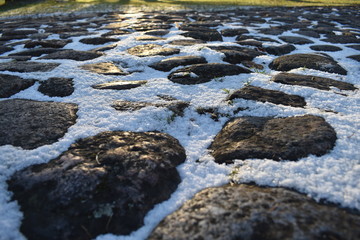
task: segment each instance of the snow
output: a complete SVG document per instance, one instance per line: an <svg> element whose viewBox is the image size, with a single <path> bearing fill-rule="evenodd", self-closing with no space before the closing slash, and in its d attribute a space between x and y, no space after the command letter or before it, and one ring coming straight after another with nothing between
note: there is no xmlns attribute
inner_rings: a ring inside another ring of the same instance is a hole
<svg viewBox="0 0 360 240"><path fill-rule="evenodd" d="M147 66L168 57L157 56L141 58L128 54L126 50L139 44L155 43L151 41L136 42L135 37L140 36L140 32L119 36L118 47L107 52L104 56L88 61L80 62L69 60L35 60L41 62L57 62L62 64L52 71L44 73L26 73L2 72L28 78L45 80L51 77L59 77L74 78L75 90L72 95L64 98L46 96L37 91L39 83L10 97L47 101L74 103L79 104L78 120L58 142L31 150L26 150L8 145L0 147L0 239L25 239L19 231L22 215L16 202L11 201L11 193L7 191L6 180L16 171L37 163L45 163L57 157L78 139L88 137L104 131L122 130L127 131L160 131L169 134L178 139L186 151L187 160L177 168L183 180L169 200L155 206L146 216L144 226L127 236L119 236L108 234L96 237L100 240L130 240L145 239L163 218L180 207L185 201L204 188L218 186L234 181L240 183L254 182L259 185L291 188L306 194L318 201L323 200L349 208L360 209L360 155L359 151L360 137L360 91L341 91L337 89L326 91L300 86L292 86L280 84L270 81L271 77L279 73L267 67L276 56L270 55L259 56L254 61L265 66L264 72L228 76L198 85L182 85L173 83L167 79L168 73L157 71ZM230 117L251 116L265 116L284 117L311 114L323 117L335 129L338 139L334 148L330 153L320 157L310 156L303 158L296 162L284 161L280 162L264 159L237 160L233 165L216 164L207 149L216 135L229 118L221 117L218 122L211 119L209 115L200 115L195 110L200 107L217 107L220 113L230 114ZM240 99L233 101L231 106L225 99L228 91L232 92L248 84L303 96L308 104L304 109ZM130 112L119 112L110 106L113 101L118 100L162 102L158 95L169 95L180 100L190 102L190 107L185 110L184 117L177 117L169 121L172 112L164 108L147 107L138 111ZM346 57L357 51L346 47L341 44L332 44L343 48L340 52L326 52L349 72L346 76L301 68L292 70L291 73L306 74L327 77L353 84L360 89L360 63ZM86 63L112 62L124 70L134 73L126 76L107 76L91 73L77 67ZM208 62L223 63L224 55L208 48L202 44L181 47L181 52L175 56L193 55L204 56ZM148 80L147 84L132 90L95 90L90 86L117 80ZM155 42L166 47L175 47L167 42L186 38L178 34L182 33L174 28L167 36L168 40ZM89 50L99 46L86 45L79 42L82 37L73 37L73 42L65 47L77 50ZM243 26L235 21L224 25L222 29L237 27L246 28L252 33L257 32L256 27L269 26L265 23L250 27ZM292 54L313 52L307 45L298 45ZM226 42L214 42L210 45L233 45L234 38L224 38ZM136 20L141 14L129 13L130 21ZM110 30L102 30L88 37L96 37ZM317 44L328 44L315 38L307 37ZM285 31L281 36L302 36ZM248 109L235 114L231 113L239 107ZM21 51L23 45L19 45L11 53ZM58 35L53 34L47 39L57 39ZM269 37L264 34L257 34L261 37ZM282 41L277 37L272 37L276 40ZM274 45L268 41L267 45Z"/></svg>

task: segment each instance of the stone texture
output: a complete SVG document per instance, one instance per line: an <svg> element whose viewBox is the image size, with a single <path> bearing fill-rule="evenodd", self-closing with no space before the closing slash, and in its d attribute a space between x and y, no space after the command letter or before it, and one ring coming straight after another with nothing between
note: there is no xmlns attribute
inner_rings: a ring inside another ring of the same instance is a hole
<svg viewBox="0 0 360 240"><path fill-rule="evenodd" d="M227 76L236 75L243 73L250 73L251 71L236 65L227 64L213 63L207 64L197 64L182 68L175 71L171 73L168 77L169 80L176 83L184 84L188 85L197 84L208 82L215 78Z"/></svg>
<svg viewBox="0 0 360 240"><path fill-rule="evenodd" d="M326 51L333 52L340 51L343 49L341 48L336 46L330 45L314 45L309 47L311 48L311 49L315 51Z"/></svg>
<svg viewBox="0 0 360 240"><path fill-rule="evenodd" d="M99 45L111 42L116 42L120 40L115 38L99 37L94 37L92 38L84 38L79 40L81 43L95 45Z"/></svg>
<svg viewBox="0 0 360 240"><path fill-rule="evenodd" d="M7 52L14 50L14 48L13 47L5 46L0 46L0 55Z"/></svg>
<svg viewBox="0 0 360 240"><path fill-rule="evenodd" d="M128 49L128 53L139 57L143 57L160 55L165 56L177 54L181 51L180 50L175 48L165 48L160 45L154 44L147 44L143 45L139 45L135 47Z"/></svg>
<svg viewBox="0 0 360 240"><path fill-rule="evenodd" d="M320 34L318 32L310 30L301 30L297 31L294 31L294 33L295 33L306 36L316 38L320 38Z"/></svg>
<svg viewBox="0 0 360 240"><path fill-rule="evenodd" d="M347 57L350 58L359 62L360 62L360 55L352 55Z"/></svg>
<svg viewBox="0 0 360 240"><path fill-rule="evenodd" d="M14 193L13 198L18 201L24 216L20 230L29 240L92 239L101 234L110 233L122 235L126 235L142 226L144 216L156 204L168 199L175 190L180 182L180 177L175 167L186 159L185 151L176 139L166 134L157 132L104 132L94 136L79 140L57 158L52 160L48 163L31 166L14 174L8 182L9 190Z"/></svg>
<svg viewBox="0 0 360 240"><path fill-rule="evenodd" d="M120 35L126 35L131 33L131 31L124 29L115 29L111 31L101 35L102 37L106 37Z"/></svg>
<svg viewBox="0 0 360 240"><path fill-rule="evenodd" d="M247 60L252 60L256 57L265 54L253 49L249 48L234 46L209 46L209 48L225 54L225 58L223 60L229 63L236 64L240 63Z"/></svg>
<svg viewBox="0 0 360 240"><path fill-rule="evenodd" d="M351 36L343 35L328 35L327 38L321 40L323 41L333 43L347 44L350 43L360 43L360 39L354 36L350 35Z"/></svg>
<svg viewBox="0 0 360 240"><path fill-rule="evenodd" d="M68 59L78 61L84 61L94 59L103 55L104 54L100 52L86 51L66 50L62 50L64 51L61 51L49 54L38 59Z"/></svg>
<svg viewBox="0 0 360 240"><path fill-rule="evenodd" d="M112 81L114 82L110 82L101 84L92 85L93 88L95 89L106 90L104 89L122 90L126 90L139 87L147 83L147 81Z"/></svg>
<svg viewBox="0 0 360 240"><path fill-rule="evenodd" d="M296 47L290 44L283 44L285 45L275 46L270 46L265 48L265 51L270 54L278 56L287 54L295 50L296 48Z"/></svg>
<svg viewBox="0 0 360 240"><path fill-rule="evenodd" d="M99 62L101 63L88 64L80 66L82 69L90 71L95 73L107 75L125 75L129 74L123 71L114 64L109 62Z"/></svg>
<svg viewBox="0 0 360 240"><path fill-rule="evenodd" d="M232 37L244 34L248 34L250 32L246 29L242 28L235 28L233 29L225 29L221 30L221 34L226 37Z"/></svg>
<svg viewBox="0 0 360 240"><path fill-rule="evenodd" d="M360 222L360 216L332 206L317 203L308 197L293 191L282 188L269 188L243 184L239 185L230 185L206 189L198 193L178 210L168 216L155 228L148 240L193 239L225 240L238 239L250 240L281 239L325 239L329 240L360 239L360 232L358 226Z"/></svg>
<svg viewBox="0 0 360 240"><path fill-rule="evenodd" d="M181 34L182 35L186 37L190 37L196 39L202 40L207 42L210 41L223 41L221 34L215 30L211 29L207 29L199 28L200 29L195 28L191 30Z"/></svg>
<svg viewBox="0 0 360 240"><path fill-rule="evenodd" d="M38 90L40 92L51 97L62 97L69 96L74 92L73 79L71 78L61 78L55 77L53 78L49 78L49 79L45 81L41 81Z"/></svg>
<svg viewBox="0 0 360 240"><path fill-rule="evenodd" d="M75 124L76 118L77 106L74 104L55 102L43 102L20 99L12 99L0 101L0 145L5 145L9 144L27 149L33 149L48 144L52 144L65 135L69 127Z"/></svg>
<svg viewBox="0 0 360 240"><path fill-rule="evenodd" d="M166 38L159 37L147 35L143 35L143 36L136 37L135 39L138 41L157 41L166 40Z"/></svg>
<svg viewBox="0 0 360 240"><path fill-rule="evenodd" d="M343 68L333 59L329 55L313 54L295 54L291 55L287 55L276 58L269 66L272 69L280 71L288 71L294 69L303 67L332 73L337 73L342 75L346 75L347 71Z"/></svg>
<svg viewBox="0 0 360 240"><path fill-rule="evenodd" d="M280 104L288 106L297 107L304 107L306 104L305 100L303 97L296 95L290 95L283 92L279 91L264 89L259 87L251 86L247 86L234 92L228 96L228 100L232 100L238 98L242 98L247 100L251 100L263 102L268 102L276 104Z"/></svg>
<svg viewBox="0 0 360 240"><path fill-rule="evenodd" d="M234 119L225 124L222 130L218 133L210 147L211 153L214 157L217 163L231 163L236 159L249 159L253 158L268 159L272 159L276 161L285 160L289 160L294 161L312 154L318 156L328 153L334 146L337 138L334 129L321 117L310 115L282 118L260 117L242 117Z"/></svg>
<svg viewBox="0 0 360 240"><path fill-rule="evenodd" d="M201 44L206 43L205 41L197 39L186 39L182 40L175 40L168 43L172 45L185 46L191 46L197 44Z"/></svg>
<svg viewBox="0 0 360 240"><path fill-rule="evenodd" d="M296 44L300 45L314 43L314 42L306 38L301 37L289 36L281 36L278 38L288 43Z"/></svg>
<svg viewBox="0 0 360 240"><path fill-rule="evenodd" d="M9 56L32 56L30 57L36 56L40 56L46 54L54 53L55 52L62 51L61 49L51 48L32 48L34 49L25 50L20 52L9 54Z"/></svg>
<svg viewBox="0 0 360 240"><path fill-rule="evenodd" d="M157 70L164 71L169 71L174 68L179 66L183 66L195 64L207 63L206 59L204 57L198 56L181 56L177 57L173 57L165 59L162 60L154 64L153 64L149 66Z"/></svg>
<svg viewBox="0 0 360 240"><path fill-rule="evenodd" d="M26 89L31 86L35 83L35 80L31 79L24 79L20 77L12 75L4 74L0 74L0 98L7 98L21 91L22 90Z"/></svg>
<svg viewBox="0 0 360 240"><path fill-rule="evenodd" d="M282 73L275 75L271 80L275 82L284 84L305 86L319 89L324 90L331 90L331 87L335 87L341 90L354 90L356 89L354 85L349 83L339 81L328 78L321 77L308 75L304 75L288 73Z"/></svg>
<svg viewBox="0 0 360 240"><path fill-rule="evenodd" d="M157 36L163 36L169 33L170 32L169 30L159 29L153 29L155 30L150 30L145 32L144 34L146 35Z"/></svg>
<svg viewBox="0 0 360 240"><path fill-rule="evenodd" d="M59 63L52 63L32 62L22 62L12 61L14 62L10 62L2 63L0 65L0 71L22 72L46 72L51 71L60 65Z"/></svg>
<svg viewBox="0 0 360 240"><path fill-rule="evenodd" d="M71 40L40 40L38 41L30 41L26 43L25 43L24 47L27 48L34 48L40 46L44 48L62 48L69 43L73 41Z"/></svg>

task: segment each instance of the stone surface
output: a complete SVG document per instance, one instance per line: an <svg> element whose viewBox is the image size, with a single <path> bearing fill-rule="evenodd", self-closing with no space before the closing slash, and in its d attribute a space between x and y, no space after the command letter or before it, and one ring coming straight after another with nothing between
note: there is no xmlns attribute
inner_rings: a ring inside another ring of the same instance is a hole
<svg viewBox="0 0 360 240"><path fill-rule="evenodd" d="M155 30L150 30L145 32L144 34L146 35L159 36L163 36L169 33L170 32L169 30L159 29L153 29Z"/></svg>
<svg viewBox="0 0 360 240"><path fill-rule="evenodd" d="M315 51L327 51L332 52L341 51L342 49L342 48L332 45L314 45L309 47L311 48L311 49Z"/></svg>
<svg viewBox="0 0 360 240"><path fill-rule="evenodd" d="M115 38L99 37L94 37L92 38L84 38L79 40L81 43L95 45L99 45L111 42L116 42L120 40Z"/></svg>
<svg viewBox="0 0 360 240"><path fill-rule="evenodd" d="M173 57L165 59L151 65L149 66L157 70L164 71L169 71L174 68L179 66L183 66L195 64L207 63L206 59L204 57L198 56L181 56L177 57Z"/></svg>
<svg viewBox="0 0 360 240"><path fill-rule="evenodd" d="M296 95L290 95L283 92L279 91L264 89L259 87L251 86L247 86L243 88L238 90L237 90L228 96L228 100L232 100L238 98L242 98L247 100L251 100L263 102L268 102L276 104L280 104L288 106L297 107L304 107L306 104L305 100L303 97Z"/></svg>
<svg viewBox="0 0 360 240"><path fill-rule="evenodd" d="M360 62L360 55L352 55L347 57L350 58L359 62Z"/></svg>
<svg viewBox="0 0 360 240"><path fill-rule="evenodd" d="M253 158L266 159L272 159L276 161L285 160L289 160L294 161L312 154L318 156L328 153L334 146L337 138L334 129L321 117L310 115L282 118L260 117L241 117L229 121L217 135L210 147L211 153L214 157L216 162L221 163L231 163L236 159L249 159Z"/></svg>
<svg viewBox="0 0 360 240"><path fill-rule="evenodd" d="M69 127L75 124L76 118L77 106L74 104L55 102L43 102L21 99L12 99L0 101L0 145L5 145L9 144L27 149L33 149L48 144L52 144L65 135Z"/></svg>
<svg viewBox="0 0 360 240"><path fill-rule="evenodd" d="M324 90L331 90L331 87L335 87L341 90L354 90L356 89L354 85L349 83L339 81L328 78L321 77L308 75L304 75L288 73L282 73L275 75L271 80L275 82L284 84L305 86L319 89Z"/></svg>
<svg viewBox="0 0 360 240"><path fill-rule="evenodd" d="M55 77L53 78L49 78L49 79L45 81L41 81L38 90L40 92L51 97L62 97L69 96L74 92L73 79L71 78L59 78Z"/></svg>
<svg viewBox="0 0 360 240"><path fill-rule="evenodd" d="M202 40L207 42L210 41L223 41L223 39L220 33L215 30L211 29L195 28L191 30L181 34L182 35L186 37L190 37L196 39Z"/></svg>
<svg viewBox="0 0 360 240"><path fill-rule="evenodd" d="M166 40L166 38L159 37L147 35L143 35L143 36L136 37L135 39L138 41L157 41Z"/></svg>
<svg viewBox="0 0 360 240"><path fill-rule="evenodd" d="M38 41L30 41L26 43L25 43L24 47L27 48L34 48L40 46L44 48L62 48L69 43L73 41L71 40L40 40Z"/></svg>
<svg viewBox="0 0 360 240"><path fill-rule="evenodd" d="M317 203L307 196L282 188L269 188L243 184L239 185L230 185L206 189L197 194L179 209L165 218L153 231L148 240L193 239L227 240L234 239L254 240L277 239L325 239L329 240L360 239L360 232L358 226L360 222L360 216L332 206Z"/></svg>
<svg viewBox="0 0 360 240"><path fill-rule="evenodd" d="M93 88L102 90L106 89L121 90L125 90L139 87L147 83L147 81L112 81L114 82L110 82L101 84L92 85Z"/></svg>
<svg viewBox="0 0 360 240"><path fill-rule="evenodd" d="M227 64L213 63L207 64L197 64L182 68L175 71L171 73L168 77L169 80L176 83L184 84L188 85L197 84L208 82L215 78L227 76L236 75L243 73L250 73L251 71L236 65Z"/></svg>
<svg viewBox="0 0 360 240"><path fill-rule="evenodd" d="M289 44L283 44L285 45L275 46L270 46L265 48L266 52L270 54L278 56L282 55L287 54L295 50L297 48L293 45Z"/></svg>
<svg viewBox="0 0 360 240"><path fill-rule="evenodd" d="M14 50L14 48L13 47L5 46L0 46L0 54L1 54Z"/></svg>
<svg viewBox="0 0 360 240"><path fill-rule="evenodd" d="M31 79L25 79L17 76L5 74L0 74L0 98L7 98L21 91L22 90L26 89L31 86L35 83L35 80Z"/></svg>
<svg viewBox="0 0 360 240"><path fill-rule="evenodd" d="M101 63L87 64L80 66L82 69L90 71L95 73L107 75L127 75L128 73L122 70L114 64L110 62L99 62Z"/></svg>
<svg viewBox="0 0 360 240"><path fill-rule="evenodd" d="M111 31L101 35L102 37L106 37L120 35L126 35L131 33L131 31L123 29L115 29Z"/></svg>
<svg viewBox="0 0 360 240"><path fill-rule="evenodd" d="M242 28L235 28L233 29L227 29L221 30L221 34L226 37L232 37L244 34L248 34L250 32L246 29Z"/></svg>
<svg viewBox="0 0 360 240"><path fill-rule="evenodd" d="M8 182L9 190L14 193L13 198L18 201L24 216L20 230L29 240L76 239L91 239L100 234L111 233L125 235L130 233L143 225L143 219L147 212L156 204L169 198L180 182L180 177L175 167L186 159L185 151L176 139L166 134L157 132L104 132L95 136L82 139L71 145L69 149L57 158L52 160L48 163L31 166L14 174Z"/></svg>
<svg viewBox="0 0 360 240"><path fill-rule="evenodd" d="M165 56L177 54L181 51L180 50L175 48L165 48L160 45L154 44L147 44L143 45L139 45L135 47L128 49L128 53L139 57L143 57L159 55Z"/></svg>
<svg viewBox="0 0 360 240"><path fill-rule="evenodd" d="M66 50L62 50L64 51L61 51L49 54L38 59L68 59L78 61L84 61L94 59L99 57L103 55L104 54L100 52L86 51Z"/></svg>
<svg viewBox="0 0 360 240"><path fill-rule="evenodd" d="M314 43L314 42L306 38L301 37L289 36L281 36L278 38L284 41L289 43L301 45L306 44Z"/></svg>
<svg viewBox="0 0 360 240"><path fill-rule="evenodd" d="M2 63L0 65L0 71L22 72L46 72L51 71L60 65L59 63L52 63L32 62L22 62L12 61L14 62L10 62Z"/></svg>
<svg viewBox="0 0 360 240"><path fill-rule="evenodd" d="M240 63L245 60L252 60L256 57L265 54L256 50L249 48L233 46L209 46L209 48L225 54L225 58L223 60L229 63L236 64Z"/></svg>
<svg viewBox="0 0 360 240"><path fill-rule="evenodd" d="M32 48L34 49L25 50L20 52L9 54L9 56L42 56L40 55L48 54L56 52L61 51L61 49L53 48Z"/></svg>
<svg viewBox="0 0 360 240"><path fill-rule="evenodd" d="M182 40L175 40L168 43L172 45L185 46L191 46L197 44L201 44L205 43L205 41L197 39L186 39Z"/></svg>
<svg viewBox="0 0 360 240"><path fill-rule="evenodd" d="M295 33L306 36L316 38L320 38L320 34L318 32L310 30L301 30L297 31L294 31L294 33Z"/></svg>
<svg viewBox="0 0 360 240"><path fill-rule="evenodd" d="M303 67L332 73L337 73L342 75L346 75L347 71L342 67L333 59L330 56L318 54L295 54L291 55L287 55L276 58L269 66L272 69L280 71L288 71L294 69Z"/></svg>
<svg viewBox="0 0 360 240"><path fill-rule="evenodd" d="M327 38L321 40L323 41L333 43L339 43L343 44L354 43L360 43L360 39L354 36L340 35L328 35Z"/></svg>

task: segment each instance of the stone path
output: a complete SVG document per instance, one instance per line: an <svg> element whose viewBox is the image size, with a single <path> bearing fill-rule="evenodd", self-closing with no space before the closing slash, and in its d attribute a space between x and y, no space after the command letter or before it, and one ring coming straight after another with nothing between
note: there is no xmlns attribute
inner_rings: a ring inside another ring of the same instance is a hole
<svg viewBox="0 0 360 240"><path fill-rule="evenodd" d="M337 131L326 118L314 114L307 94L301 95L301 90L321 91L346 97L359 91L357 86L347 81L346 76L352 74L336 56L336 52L349 53L346 60L355 65L359 62L360 38L359 7L335 9L328 8L255 8L209 12L183 11L178 12L104 13L73 14L31 19L19 18L0 20L0 147L11 145L20 149L33 150L60 142L81 125L86 112L79 97L96 102L96 96L111 96L102 111L112 111L114 115L122 113L130 114L149 109L165 109L171 113L164 124L170 124L176 120L188 124L196 121L194 117L186 118L186 114L207 118L224 125L207 145L209 154L216 163L232 164L239 160L257 159L282 162L295 161L311 156L320 157L331 153L339 139ZM20 230L28 239L89 239L108 233L127 235L143 226L145 216L155 205L169 199L182 181L176 167L186 162L190 150L181 145L182 140L158 131L123 131L114 127L115 131L101 131L91 136L75 136L66 150L40 164L25 164L15 167L12 175L7 177L8 190L13 193L12 199L17 201L24 216ZM284 189L235 184L202 191L177 211L164 219L151 235L149 239L316 239L360 239L360 215L354 211L333 206L322 205L294 191ZM212 84L222 85L224 93L219 105L197 105L196 91L183 99L174 96L179 89L211 89ZM241 105L249 102L302 113L284 116L259 116L254 109ZM242 81L253 76L263 76L269 84L261 84ZM150 86L153 96L147 99L137 98L138 93ZM188 136L197 135L196 131L189 130ZM333 115L338 112L323 110ZM242 79L233 85L235 78Z"/></svg>

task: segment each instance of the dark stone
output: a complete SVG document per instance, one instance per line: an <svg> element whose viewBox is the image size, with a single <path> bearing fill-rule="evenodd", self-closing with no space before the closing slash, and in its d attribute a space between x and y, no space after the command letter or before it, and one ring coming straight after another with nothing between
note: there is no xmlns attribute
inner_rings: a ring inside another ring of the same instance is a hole
<svg viewBox="0 0 360 240"><path fill-rule="evenodd" d="M82 42L80 43L95 45L99 45L111 42L116 42L120 40L115 38L99 37L95 37L93 38L84 38L78 41Z"/></svg>
<svg viewBox="0 0 360 240"><path fill-rule="evenodd" d="M0 56L0 59L10 59L18 61L27 61L31 60L32 57L30 56Z"/></svg>
<svg viewBox="0 0 360 240"><path fill-rule="evenodd" d="M0 65L0 71L22 72L46 72L51 71L60 65L59 63L52 63L32 62L22 62L12 61L14 62L10 62L2 63Z"/></svg>
<svg viewBox="0 0 360 240"><path fill-rule="evenodd" d="M319 89L324 90L331 90L331 87L335 87L341 90L356 90L356 89L353 84L348 83L335 80L328 78L318 77L316 76L304 75L288 73L282 73L275 75L271 80L275 82L284 84L305 86Z"/></svg>
<svg viewBox="0 0 360 240"><path fill-rule="evenodd" d="M245 40L237 41L236 43L240 45L244 45L258 47L262 47L262 42L255 40L248 39L250 40Z"/></svg>
<svg viewBox="0 0 360 240"><path fill-rule="evenodd" d="M198 30L195 29L187 32L180 34L186 37L190 37L195 39L199 39L207 42L208 41L223 41L221 34L215 30L211 29L205 29L207 30L202 29L198 29Z"/></svg>
<svg viewBox="0 0 360 240"><path fill-rule="evenodd" d="M235 64L242 63L242 61L247 60L252 60L256 57L265 54L253 49L243 47L233 46L209 46L209 48L225 54L225 58L223 60L229 63Z"/></svg>
<svg viewBox="0 0 360 240"><path fill-rule="evenodd" d="M0 74L0 98L7 98L31 86L35 83L35 80L31 79L24 79L20 77L12 75L2 74Z"/></svg>
<svg viewBox="0 0 360 240"><path fill-rule="evenodd" d="M70 96L74 91L73 83L73 79L71 78L59 78L55 77L53 78L49 78L49 79L45 81L41 81L38 90L40 92L51 97L61 97Z"/></svg>
<svg viewBox="0 0 360 240"><path fill-rule="evenodd" d="M96 52L104 52L115 48L116 46L117 48L117 44L111 44L109 45L108 45L96 48L91 50L91 51Z"/></svg>
<svg viewBox="0 0 360 240"><path fill-rule="evenodd" d="M234 29L227 29L221 30L221 34L226 37L232 37L244 34L248 34L250 32L246 29L240 28L236 28Z"/></svg>
<svg viewBox="0 0 360 240"><path fill-rule="evenodd" d="M281 36L278 38L284 41L289 43L301 45L306 44L314 43L314 42L306 38L301 37L289 36Z"/></svg>
<svg viewBox="0 0 360 240"><path fill-rule="evenodd" d="M266 159L272 159L276 161L285 160L295 161L311 154L321 156L329 152L334 146L337 138L334 129L321 117L309 115L292 117L282 118L260 117L243 117L234 119L228 122L217 135L210 147L211 153L214 157L217 163L231 163L236 159L244 160L253 158Z"/></svg>
<svg viewBox="0 0 360 240"><path fill-rule="evenodd" d="M168 77L169 80L176 83L188 85L197 84L208 82L215 78L227 76L236 75L243 73L251 73L251 71L236 65L227 64L213 63L207 64L197 64L179 69L171 73Z"/></svg>
<svg viewBox="0 0 360 240"><path fill-rule="evenodd" d="M264 89L259 87L251 86L247 86L243 88L234 92L230 95L229 94L228 100L232 100L236 98L242 98L247 100L251 100L263 102L270 102L276 104L280 104L288 106L297 107L304 107L306 104L305 100L303 97L296 95L290 95L283 92L279 91Z"/></svg>
<svg viewBox="0 0 360 240"><path fill-rule="evenodd" d="M131 28L136 31L147 31L151 30L166 29L170 29L172 26L170 24L166 24L148 23L138 23L140 24L135 24L131 25Z"/></svg>
<svg viewBox="0 0 360 240"><path fill-rule="evenodd" d="M102 90L106 89L121 90L125 90L139 87L147 83L147 81L115 81L111 82L101 84L93 85L92 86L93 88Z"/></svg>
<svg viewBox="0 0 360 240"><path fill-rule="evenodd" d="M282 34L285 30L277 27L272 27L270 28L264 28L259 30L259 32L265 34L269 35L273 35L277 36Z"/></svg>
<svg viewBox="0 0 360 240"><path fill-rule="evenodd" d="M63 50L61 51L49 54L38 59L67 59L79 61L84 61L93 59L99 57L103 55L104 54L100 52L86 51L66 50Z"/></svg>
<svg viewBox="0 0 360 240"><path fill-rule="evenodd" d="M25 50L20 52L9 54L9 56L32 56L30 57L36 56L40 56L46 54L54 53L55 52L62 51L62 49L50 48L33 48L35 49Z"/></svg>
<svg viewBox="0 0 360 240"><path fill-rule="evenodd" d="M186 156L183 148L176 139L166 134L157 132L124 132L104 132L92 137L79 140L60 156L48 163L31 166L14 174L8 182L9 190L13 192L13 199L18 202L24 215L20 231L30 240L92 239L101 234L110 233L122 235L127 235L142 226L144 217L156 204L168 199L176 189L181 180L175 166L184 162Z"/></svg>
<svg viewBox="0 0 360 240"><path fill-rule="evenodd" d="M116 29L115 29L107 33L101 35L102 37L106 37L120 35L124 35L129 34L132 32L128 30Z"/></svg>
<svg viewBox="0 0 360 240"><path fill-rule="evenodd" d="M26 43L25 43L24 47L27 48L34 48L38 46L40 46L44 48L62 48L69 43L73 41L71 40L43 40L39 41L30 41Z"/></svg>
<svg viewBox="0 0 360 240"><path fill-rule="evenodd" d="M240 185L229 185L213 188L208 188L195 195L192 199L188 201L179 209L165 218L151 233L148 240L196 239L243 239L260 240L293 239L335 240L360 239L360 232L358 226L360 222L359 216L330 205L325 205L317 203L308 196L282 188L268 188L242 184Z"/></svg>
<svg viewBox="0 0 360 240"><path fill-rule="evenodd" d="M67 39L73 37L85 36L93 34L97 34L95 32L91 33L90 33L87 31L74 31L76 32L72 32L62 33L58 36L62 39Z"/></svg>
<svg viewBox="0 0 360 240"><path fill-rule="evenodd" d="M158 36L163 36L169 33L170 32L169 30L159 29L154 29L156 30L151 30L147 31L144 33L145 35Z"/></svg>
<svg viewBox="0 0 360 240"><path fill-rule="evenodd" d="M159 55L165 56L177 54L180 52L180 49L172 48L165 48L160 45L154 44L147 44L143 45L139 45L132 48L128 49L128 53L139 57L143 57Z"/></svg>
<svg viewBox="0 0 360 240"><path fill-rule="evenodd" d="M346 44L349 43L360 43L360 39L355 36L349 35L328 35L326 39L322 39L322 41L334 43Z"/></svg>
<svg viewBox="0 0 360 240"><path fill-rule="evenodd" d="M138 41L153 41L166 40L166 38L163 38L154 36L150 36L146 35L147 36L141 36L134 38Z"/></svg>
<svg viewBox="0 0 360 240"><path fill-rule="evenodd" d="M197 39L186 39L182 40L175 40L168 43L172 45L187 46L191 46L197 44L201 44L206 43L205 41Z"/></svg>
<svg viewBox="0 0 360 240"><path fill-rule="evenodd" d="M107 75L125 75L129 74L125 72L118 68L115 64L108 62L99 62L101 63L88 64L82 65L81 68L95 73Z"/></svg>
<svg viewBox="0 0 360 240"><path fill-rule="evenodd" d="M360 52L360 45L347 45L346 47L352 48L356 50L359 50Z"/></svg>
<svg viewBox="0 0 360 240"><path fill-rule="evenodd" d="M294 33L295 33L306 36L316 38L320 38L320 34L318 32L310 30L301 30L297 31L294 31Z"/></svg>
<svg viewBox="0 0 360 240"><path fill-rule="evenodd" d="M350 58L359 62L360 62L360 55L352 55L347 57L348 58Z"/></svg>
<svg viewBox="0 0 360 240"><path fill-rule="evenodd" d="M77 106L74 104L55 102L43 102L20 99L12 99L8 100L0 101L0 145L5 145L9 144L27 149L33 149L48 144L52 144L65 135L69 127L75 124L76 118Z"/></svg>
<svg viewBox="0 0 360 240"><path fill-rule="evenodd" d="M287 55L276 58L269 66L272 69L279 71L288 71L294 69L303 67L332 73L337 73L342 75L346 75L347 71L338 64L334 59L327 55L315 54L295 54L291 55Z"/></svg>
<svg viewBox="0 0 360 240"><path fill-rule="evenodd" d="M283 44L285 45L275 46L270 46L265 48L266 52L270 54L278 56L282 55L287 54L295 50L296 48L295 46L288 44Z"/></svg>
<svg viewBox="0 0 360 240"><path fill-rule="evenodd" d="M13 47L5 46L0 46L0 55L7 52L14 50L14 48Z"/></svg>
<svg viewBox="0 0 360 240"><path fill-rule="evenodd" d="M311 48L311 49L315 51L326 51L333 52L340 51L343 49L341 48L336 46L330 45L314 45L309 47Z"/></svg>
<svg viewBox="0 0 360 240"><path fill-rule="evenodd" d="M207 63L206 59L204 57L198 56L181 56L177 57L174 57L161 60L161 61L151 65L150 67L151 67L157 70L164 71L169 71L174 68L179 66L183 66L195 64Z"/></svg>

